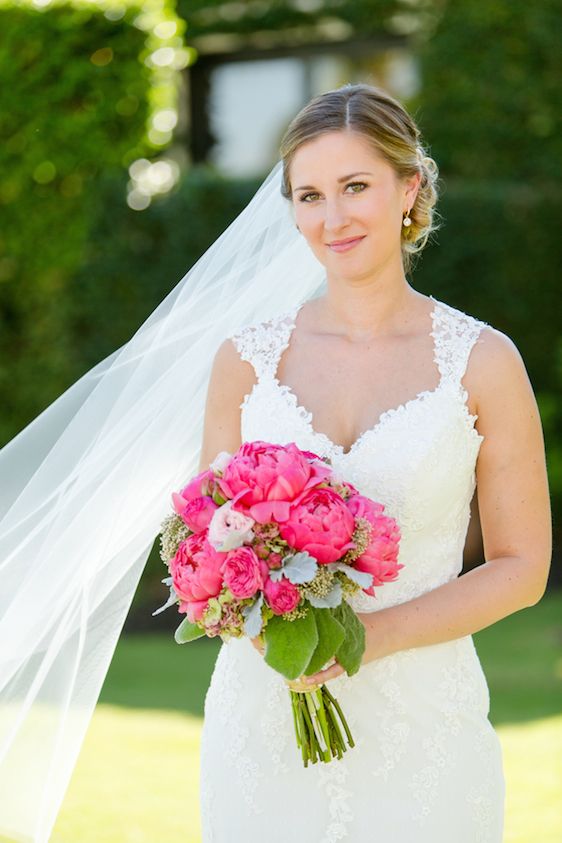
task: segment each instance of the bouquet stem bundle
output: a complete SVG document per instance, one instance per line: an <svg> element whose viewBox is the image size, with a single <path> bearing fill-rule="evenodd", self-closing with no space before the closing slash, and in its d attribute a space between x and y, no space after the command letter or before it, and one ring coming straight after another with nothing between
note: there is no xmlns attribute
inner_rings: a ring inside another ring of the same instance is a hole
<svg viewBox="0 0 562 843"><path fill-rule="evenodd" d="M313 764L320 760L327 763L333 758L341 759L347 750L337 717L342 723L350 748L355 746L350 730L338 702L325 685L316 685L304 686L296 680L289 682L292 708L297 744L301 752L303 763L306 768L310 760ZM293 689L298 685L300 690Z"/></svg>

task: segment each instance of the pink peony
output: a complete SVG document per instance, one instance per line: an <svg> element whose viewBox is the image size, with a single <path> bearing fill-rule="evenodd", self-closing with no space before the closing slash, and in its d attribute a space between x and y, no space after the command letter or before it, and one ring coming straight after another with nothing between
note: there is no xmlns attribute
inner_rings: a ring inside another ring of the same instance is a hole
<svg viewBox="0 0 562 843"><path fill-rule="evenodd" d="M353 567L360 571L364 571L373 575L373 584L368 588L364 589L365 593L371 596L375 596L374 587L382 585L386 582L394 581L398 575L398 571L405 566L398 562L399 546L401 535L397 522L392 518L380 515L372 525L370 540L365 552L353 562Z"/></svg>
<svg viewBox="0 0 562 843"><path fill-rule="evenodd" d="M283 576L279 581L273 581L269 579L265 582L264 591L266 600L275 615L281 615L291 611L300 603L300 593L298 587Z"/></svg>
<svg viewBox="0 0 562 843"><path fill-rule="evenodd" d="M281 536L293 548L300 551L306 551L322 565L339 560L348 550L355 547L352 538L355 527L355 519L343 500L332 488L317 488L310 491L291 512L287 520L280 525Z"/></svg>
<svg viewBox="0 0 562 843"><path fill-rule="evenodd" d="M214 486L215 477L212 470L208 469L196 475L179 493L172 493L172 499L173 507L176 513L181 516L188 502L202 496L207 496L211 493Z"/></svg>
<svg viewBox="0 0 562 843"><path fill-rule="evenodd" d="M245 546L229 551L223 564L223 576L225 585L229 588L233 595L238 598L244 598L253 597L259 589L263 589L263 581L260 561L252 548Z"/></svg>
<svg viewBox="0 0 562 843"><path fill-rule="evenodd" d="M211 497L205 496L198 497L188 501L180 514L181 518L191 531L198 533L207 529L215 511L219 506L213 501Z"/></svg>
<svg viewBox="0 0 562 843"><path fill-rule="evenodd" d="M221 592L223 585L222 567L226 556L215 551L208 541L204 533L194 533L186 538L180 545L177 552L170 563L170 572L174 589L180 599L179 612L187 612L187 617L192 623L200 619L207 605L208 599L216 596Z"/></svg>
<svg viewBox="0 0 562 843"><path fill-rule="evenodd" d="M226 503L216 509L210 522L208 535L209 541L216 550L225 552L241 546L244 542L251 541L254 537L252 529L255 521L247 515L234 509L229 499Z"/></svg>
<svg viewBox="0 0 562 843"><path fill-rule="evenodd" d="M315 459L312 463L306 455L313 452L303 452L292 442L284 446L257 440L243 443L224 470L223 477L217 481L224 495L232 499L234 508L244 512L260 523L285 521L289 516L291 508L311 489L326 481L331 473L331 468Z"/></svg>
<svg viewBox="0 0 562 843"><path fill-rule="evenodd" d="M382 504L376 502L369 498L357 493L355 493L347 499L346 504L348 508L355 518L359 517L367 519L371 524L376 525L385 508Z"/></svg>

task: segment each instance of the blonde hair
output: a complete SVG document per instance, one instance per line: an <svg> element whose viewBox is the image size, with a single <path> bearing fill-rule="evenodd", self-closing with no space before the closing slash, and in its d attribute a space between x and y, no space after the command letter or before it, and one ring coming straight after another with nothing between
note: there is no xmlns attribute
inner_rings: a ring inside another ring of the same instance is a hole
<svg viewBox="0 0 562 843"><path fill-rule="evenodd" d="M282 196L289 200L293 199L288 169L297 150L304 143L325 133L340 130L351 130L364 136L381 156L392 166L398 179L405 179L421 171L421 180L415 202L409 213L411 226L402 226L401 241L402 259L405 271L410 271L414 255L422 251L431 233L440 227L436 219L437 213L434 208L438 198L438 166L421 144L421 133L414 121L398 101L382 89L364 83L348 84L315 97L292 119L281 141L280 153L283 164Z"/></svg>

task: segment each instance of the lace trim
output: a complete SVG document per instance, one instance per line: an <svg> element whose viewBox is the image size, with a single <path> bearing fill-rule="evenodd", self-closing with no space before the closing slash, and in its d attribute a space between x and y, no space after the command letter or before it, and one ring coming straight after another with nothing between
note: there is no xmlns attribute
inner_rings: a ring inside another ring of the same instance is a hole
<svg viewBox="0 0 562 843"><path fill-rule="evenodd" d="M326 455L345 457L350 456L361 447L364 441L375 435L394 419L402 417L417 404L438 397L445 387L453 386L460 401L469 433L475 440L483 440L484 436L478 433L474 425L479 415L470 413L467 403L468 393L460 382L466 371L469 354L482 328L489 325L430 296L434 304L431 314L434 361L441 375L439 382L435 388L420 391L416 396L383 412L373 426L363 432L346 451L342 445L335 443L324 433L315 429L313 413L298 402L297 396L289 385L281 383L276 374L280 358L290 341L291 334L295 327L297 314L302 304L272 320L247 326L232 338L242 359L251 363L255 370L258 382L244 398L240 409L245 408L255 395L256 388L264 378L269 378L302 423L321 444Z"/></svg>
<svg viewBox="0 0 562 843"><path fill-rule="evenodd" d="M241 358L252 365L256 373L258 380L268 375L273 375L277 367L278 360L289 341L290 335L295 325L295 319L301 304L294 309L271 320L246 326L236 334L230 337L237 349ZM288 317L290 321L285 321Z"/></svg>

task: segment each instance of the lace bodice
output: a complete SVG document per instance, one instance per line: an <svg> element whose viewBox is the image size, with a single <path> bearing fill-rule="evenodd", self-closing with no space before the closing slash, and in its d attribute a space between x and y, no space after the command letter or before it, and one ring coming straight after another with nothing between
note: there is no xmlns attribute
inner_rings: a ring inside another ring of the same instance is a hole
<svg viewBox="0 0 562 843"><path fill-rule="evenodd" d="M293 441L299 446L329 458L334 469L366 495L384 504L388 514L397 519L402 533L400 560L405 566L395 583L387 583L374 598L361 593L349 600L356 611L367 611L405 601L456 576L462 568L462 555L470 514L470 502L476 486L475 465L483 436L474 427L477 416L469 413L467 392L462 383L472 349L486 323L431 297L434 305L431 313L434 360L441 376L437 387L419 392L415 397L382 413L375 425L361 434L348 451L314 428L312 413L298 403L295 393L277 378L278 362L290 339L300 305L272 320L249 325L231 337L242 358L253 365L257 382L241 403L241 429L243 441L262 439L283 444Z"/></svg>

